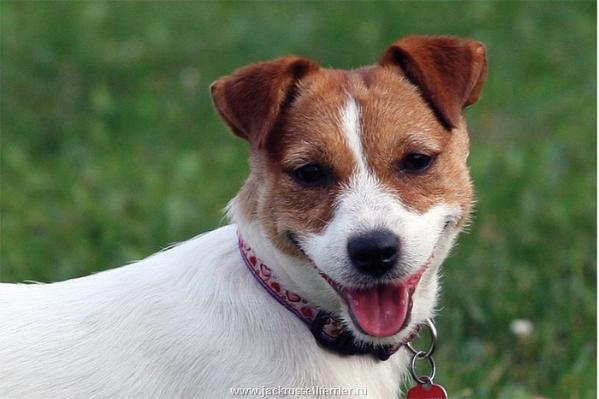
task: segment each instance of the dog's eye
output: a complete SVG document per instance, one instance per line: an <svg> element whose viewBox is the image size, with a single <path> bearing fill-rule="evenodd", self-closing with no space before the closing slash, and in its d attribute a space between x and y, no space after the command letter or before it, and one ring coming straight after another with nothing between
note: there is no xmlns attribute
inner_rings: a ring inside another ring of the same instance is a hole
<svg viewBox="0 0 599 399"><path fill-rule="evenodd" d="M410 153L403 158L400 162L399 168L401 172L415 173L419 173L425 171L431 164L434 158L431 156L424 154L414 153Z"/></svg>
<svg viewBox="0 0 599 399"><path fill-rule="evenodd" d="M315 164L308 164L303 166L292 171L291 174L295 179L298 182L302 185L307 187L326 186L330 179L330 174L326 168L322 166Z"/></svg>

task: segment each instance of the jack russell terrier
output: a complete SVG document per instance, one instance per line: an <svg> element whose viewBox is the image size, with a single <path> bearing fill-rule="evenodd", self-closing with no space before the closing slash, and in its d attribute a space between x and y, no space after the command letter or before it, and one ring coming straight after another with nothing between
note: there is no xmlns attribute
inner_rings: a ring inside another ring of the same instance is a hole
<svg viewBox="0 0 599 399"><path fill-rule="evenodd" d="M50 284L0 284L0 398L219 398L261 392L310 387L360 389L372 398L393 398L398 396L402 377L408 369L409 354L404 347L425 320L433 316L438 294L438 270L459 233L468 221L474 196L467 166L469 143L463 109L477 100L486 76L486 51L480 42L446 36L409 36L392 43L376 64L349 71L323 68L309 59L292 56L246 66L212 83L211 90L215 108L233 133L249 142L251 173L237 196L229 204L227 212L232 224L196 237L133 264L81 278Z"/></svg>

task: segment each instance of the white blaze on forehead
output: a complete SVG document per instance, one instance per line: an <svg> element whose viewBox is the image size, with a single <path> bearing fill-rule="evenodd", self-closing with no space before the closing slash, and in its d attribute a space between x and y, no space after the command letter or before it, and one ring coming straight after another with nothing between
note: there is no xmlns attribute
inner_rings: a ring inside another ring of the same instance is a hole
<svg viewBox="0 0 599 399"><path fill-rule="evenodd" d="M367 165L365 156L362 145L361 139L360 110L359 106L352 96L349 96L340 114L341 130L344 138L350 150L353 154L356 160L358 170L364 172L367 170Z"/></svg>

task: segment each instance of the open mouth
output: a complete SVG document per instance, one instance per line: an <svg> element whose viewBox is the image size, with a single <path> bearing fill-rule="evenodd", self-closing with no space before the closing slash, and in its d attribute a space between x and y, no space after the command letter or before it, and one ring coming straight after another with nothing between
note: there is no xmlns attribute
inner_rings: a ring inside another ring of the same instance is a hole
<svg viewBox="0 0 599 399"><path fill-rule="evenodd" d="M432 255L418 271L404 279L384 284L380 284L367 288L346 287L331 278L317 267L315 263L311 262L313 266L318 272L345 301L348 307L351 318L358 329L367 335L375 337L388 337L397 334L409 324L413 304L412 296L422 276L432 262ZM288 237L293 244L304 254L309 258L299 243L295 235L289 232Z"/></svg>
<svg viewBox="0 0 599 399"><path fill-rule="evenodd" d="M412 296L423 274L431 263L432 257L416 272L405 279L361 289L343 286L320 271L321 276L332 286L347 303L350 315L355 325L365 334L376 337L388 337L396 334L406 327L409 323L413 303Z"/></svg>

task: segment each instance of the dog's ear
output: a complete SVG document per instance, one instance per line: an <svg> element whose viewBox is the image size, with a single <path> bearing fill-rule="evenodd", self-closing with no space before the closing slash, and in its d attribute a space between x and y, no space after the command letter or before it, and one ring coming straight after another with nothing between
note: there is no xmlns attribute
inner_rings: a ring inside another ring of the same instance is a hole
<svg viewBox="0 0 599 399"><path fill-rule="evenodd" d="M446 128L451 129L458 126L463 108L477 101L487 73L487 65L484 45L477 41L447 36L410 36L396 41L386 50L379 63L384 66L399 67L410 81L419 88L424 98L430 105L440 120Z"/></svg>
<svg viewBox="0 0 599 399"><path fill-rule="evenodd" d="M292 100L296 86L299 80L307 74L315 71L319 68L317 64L310 60L294 56L288 56L271 61L254 64L236 70L233 74L223 77L212 84L210 88L214 104L220 115L234 134L249 141L252 146L261 147L266 141L267 136L273 128L282 109Z"/></svg>

